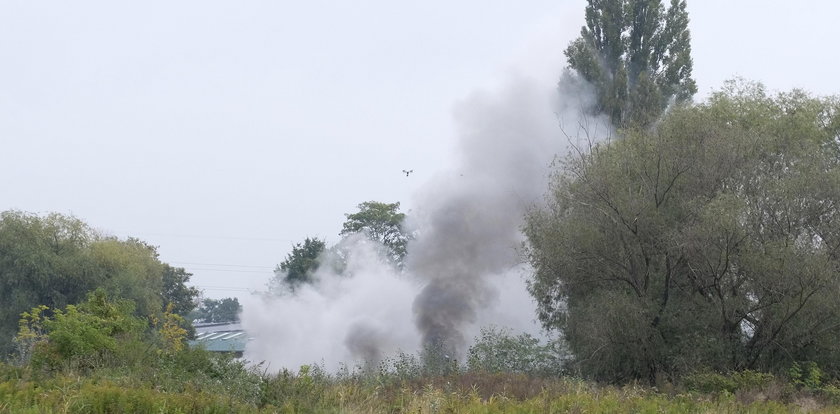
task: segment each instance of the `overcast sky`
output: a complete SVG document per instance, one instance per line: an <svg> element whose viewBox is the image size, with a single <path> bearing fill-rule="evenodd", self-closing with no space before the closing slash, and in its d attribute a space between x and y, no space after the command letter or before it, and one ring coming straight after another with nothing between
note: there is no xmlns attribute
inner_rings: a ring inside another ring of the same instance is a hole
<svg viewBox="0 0 840 414"><path fill-rule="evenodd" d="M564 65L562 51L581 28L585 0L483 0L399 2L381 0L337 1L88 1L0 0L0 210L71 213L106 233L123 237L133 235L158 246L163 260L194 272L193 281L211 297L233 296L263 286L294 243L313 235L335 243L346 213L365 200L401 201L405 210L412 210L412 193L437 172L452 164L455 133L451 108L475 90L492 90L513 73L541 78L550 86ZM776 91L799 87L820 94L840 94L839 58L834 44L840 37L840 6L834 1L689 0L695 75L702 97L734 75L760 81ZM415 170L408 178L402 170Z"/></svg>

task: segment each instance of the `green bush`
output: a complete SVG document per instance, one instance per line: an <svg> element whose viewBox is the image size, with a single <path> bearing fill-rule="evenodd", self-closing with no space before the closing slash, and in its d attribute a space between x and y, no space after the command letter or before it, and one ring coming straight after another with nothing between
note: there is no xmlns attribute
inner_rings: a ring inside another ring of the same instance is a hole
<svg viewBox="0 0 840 414"><path fill-rule="evenodd" d="M284 412L298 412L308 407L316 407L326 404L328 395L327 391L331 384L330 378L317 366L303 365L297 374L285 369L274 376L265 377L261 385L260 406L270 405L282 408Z"/></svg>
<svg viewBox="0 0 840 414"><path fill-rule="evenodd" d="M731 377L721 374L708 372L686 375L682 380L683 386L688 390L703 393L710 393L733 392L736 388L736 383Z"/></svg>
<svg viewBox="0 0 840 414"><path fill-rule="evenodd" d="M52 317L46 316L47 306L39 306L23 314L20 321L20 329L16 339L19 347L19 360L23 363L31 361L36 368L46 368L54 370L63 367L70 367L88 369L104 365L106 361L118 359L107 357L118 351L125 343L138 341L148 324L133 315L134 307L133 301L121 300L109 301L104 290L98 289L88 295L86 301L78 305L67 305L64 310L55 309Z"/></svg>
<svg viewBox="0 0 840 414"><path fill-rule="evenodd" d="M542 376L558 375L561 371L565 358L558 341L541 344L540 340L526 333L515 336L507 330L491 326L482 328L480 335L469 349L468 353L467 366L469 370L496 373L519 373Z"/></svg>
<svg viewBox="0 0 840 414"><path fill-rule="evenodd" d="M725 375L717 373L709 372L698 373L687 375L682 378L683 385L687 390L692 391L709 394L726 393L734 393L737 391L747 391L763 389L773 383L777 379L771 374L746 370Z"/></svg>
<svg viewBox="0 0 840 414"><path fill-rule="evenodd" d="M788 372L788 374L792 383L798 386L810 389L819 389L822 383L823 372L822 371L815 362L807 362L801 365L798 362L794 362Z"/></svg>

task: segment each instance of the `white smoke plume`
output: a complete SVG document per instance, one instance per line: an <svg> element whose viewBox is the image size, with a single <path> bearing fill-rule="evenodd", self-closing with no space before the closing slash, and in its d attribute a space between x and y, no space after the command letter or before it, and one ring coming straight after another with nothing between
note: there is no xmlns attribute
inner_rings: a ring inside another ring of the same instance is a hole
<svg viewBox="0 0 840 414"><path fill-rule="evenodd" d="M578 136L581 112L591 104L591 95L582 84L566 74L558 86L556 81L542 81L517 75L496 93L476 93L457 106L455 113L459 129L457 169L441 173L421 189L412 205L411 223L418 236L409 245L405 269L400 273L379 256L373 243L358 238L345 241L350 277L338 275L328 269L318 270L315 285L301 287L293 297L259 298L244 304L243 326L254 339L248 344L245 357L252 361L266 361L274 368L296 368L302 364L321 363L328 369L362 360L375 361L399 351L416 352L427 345L442 345L460 359L480 327L493 324L522 332L539 333L533 300L526 291L524 276L528 270L517 251L523 240L520 230L527 209L539 203L548 186L550 165L556 156L566 154L568 135Z"/></svg>

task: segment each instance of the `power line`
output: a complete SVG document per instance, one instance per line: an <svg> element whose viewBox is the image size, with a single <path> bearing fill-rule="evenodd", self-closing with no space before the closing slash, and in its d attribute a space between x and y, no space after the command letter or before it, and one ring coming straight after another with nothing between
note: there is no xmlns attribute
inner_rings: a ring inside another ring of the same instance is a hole
<svg viewBox="0 0 840 414"><path fill-rule="evenodd" d="M225 290L234 291L245 292L249 292L253 291L252 289L240 287L235 287L213 286L204 286L194 285L194 287L195 287L208 290Z"/></svg>
<svg viewBox="0 0 840 414"><path fill-rule="evenodd" d="M261 271L251 270L224 269L200 268L190 268L189 271L203 271L224 272L245 273L249 273L264 274L273 273L273 271L265 270Z"/></svg>
<svg viewBox="0 0 840 414"><path fill-rule="evenodd" d="M173 261L169 264L191 265L208 266L235 267L252 268L265 269L269 269L273 270L275 266L267 266L249 265L227 264L206 263L190 262L183 262Z"/></svg>
<svg viewBox="0 0 840 414"><path fill-rule="evenodd" d="M208 239L240 240L253 241L282 242L294 242L293 239L274 238L266 237L252 237L240 236L208 235L186 234L164 233L149 233L143 232L139 233L126 231L120 231L119 233L125 234L130 237L133 236L142 236L165 237L187 238Z"/></svg>

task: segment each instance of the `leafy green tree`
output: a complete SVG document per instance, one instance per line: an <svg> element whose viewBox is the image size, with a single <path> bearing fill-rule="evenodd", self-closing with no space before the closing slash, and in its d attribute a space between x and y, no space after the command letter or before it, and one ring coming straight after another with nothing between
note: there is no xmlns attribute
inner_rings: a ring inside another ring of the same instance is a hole
<svg viewBox="0 0 840 414"><path fill-rule="evenodd" d="M200 292L197 288L187 286L192 274L187 272L184 268L173 267L165 264L162 281L163 283L163 301L167 307L171 304L170 312L184 317L196 308L196 300L199 296Z"/></svg>
<svg viewBox="0 0 840 414"><path fill-rule="evenodd" d="M840 303L835 299L840 286L840 209L840 98L816 98L799 91L769 97L760 85L731 82L724 91L714 94L707 104L677 108L653 129L628 130L625 139L597 146L588 153L565 161L552 183L548 206L529 214L525 229L535 274L528 287L538 303L539 317L546 328L561 330L574 356L570 368L586 376L606 381L651 380L701 369L716 371L749 369L782 372L795 361L814 361L836 378L840 372Z"/></svg>
<svg viewBox="0 0 840 414"><path fill-rule="evenodd" d="M277 266L275 270L275 275L269 287L272 292L282 292L286 287L293 290L303 283L310 283L312 280L312 273L317 270L321 263L321 258L326 249L325 242L317 238L307 238L301 243L294 245L291 252L287 255L286 259Z"/></svg>
<svg viewBox="0 0 840 414"><path fill-rule="evenodd" d="M647 126L658 119L672 101L687 102L697 91L695 82L691 77L693 64L691 56L690 35L685 0L671 0L670 6L666 11L661 0L589 0L585 12L586 24L582 29L581 36L570 44L565 51L570 68L595 87L597 94L597 111L608 116L613 125L619 127L634 126Z"/></svg>
<svg viewBox="0 0 840 414"><path fill-rule="evenodd" d="M378 242L387 248L387 255L392 262L401 267L406 253L406 246L411 237L403 228L405 217L404 213L399 212L400 203L385 203L374 201L367 201L358 205L359 212L345 215L347 219L344 223L340 235L359 233L363 234L370 239Z"/></svg>
<svg viewBox="0 0 840 414"><path fill-rule="evenodd" d="M195 311L190 314L190 318L195 322L212 323L235 322L239 320L239 314L242 308L237 298L224 298L219 300L213 299L204 299Z"/></svg>

